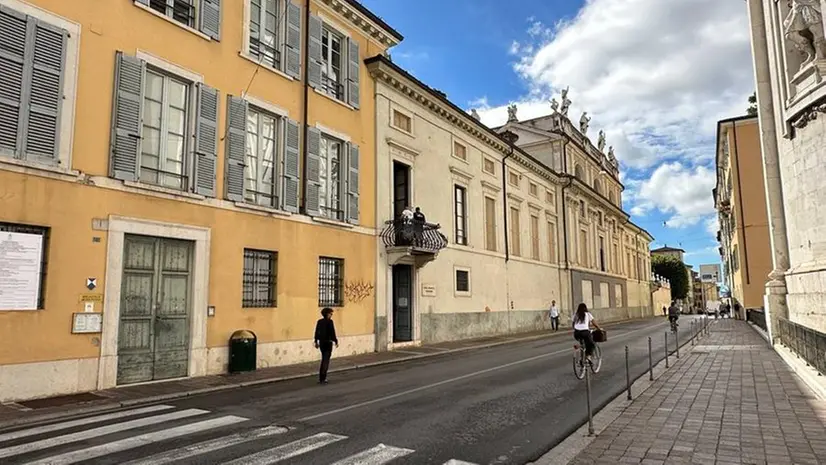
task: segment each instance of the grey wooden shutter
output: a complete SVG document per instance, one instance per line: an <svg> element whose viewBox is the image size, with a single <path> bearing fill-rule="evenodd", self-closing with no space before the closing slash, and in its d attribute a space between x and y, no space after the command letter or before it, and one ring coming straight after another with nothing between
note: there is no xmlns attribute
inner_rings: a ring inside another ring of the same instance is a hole
<svg viewBox="0 0 826 465"><path fill-rule="evenodd" d="M23 107L26 112L25 127L26 132L22 151L26 159L43 163L58 164L58 159L60 110L62 106L63 98L64 63L69 32L30 17L29 21L34 29L34 40L27 43L26 64L31 77L25 84L23 94L28 101Z"/></svg>
<svg viewBox="0 0 826 465"><path fill-rule="evenodd" d="M27 20L25 15L0 5L0 36L2 40L0 50L0 91L0 151L19 155L18 143L22 141L20 134L22 127L20 123L21 119L22 98L24 78L24 58L26 46L27 28Z"/></svg>
<svg viewBox="0 0 826 465"><path fill-rule="evenodd" d="M305 209L307 214L313 216L320 216L320 154L320 132L317 128L309 127L307 135L307 148L305 194Z"/></svg>
<svg viewBox="0 0 826 465"><path fill-rule="evenodd" d="M220 40L221 18L221 0L201 0L200 17L200 23L199 30L214 40Z"/></svg>
<svg viewBox="0 0 826 465"><path fill-rule="evenodd" d="M360 90L359 86L360 80L360 64L359 43L350 38L348 48L348 103L355 108L359 108L360 100Z"/></svg>
<svg viewBox="0 0 826 465"><path fill-rule="evenodd" d="M299 78L301 66L301 14L302 8L294 3L290 0L286 0L287 4L286 33L285 49L285 73L295 78Z"/></svg>
<svg viewBox="0 0 826 465"><path fill-rule="evenodd" d="M113 178L128 181L135 181L137 177L139 161L141 134L143 98L143 85L145 77L145 61L117 52L114 102L110 165L110 173Z"/></svg>
<svg viewBox="0 0 826 465"><path fill-rule="evenodd" d="M300 139L300 128L298 122L291 120L286 120L285 136L284 165L282 172L283 185L282 202L282 209L289 212L298 213L299 209L299 195L300 173L299 169L300 157L299 143Z"/></svg>
<svg viewBox="0 0 826 465"><path fill-rule="evenodd" d="M347 185L347 221L353 224L359 224L359 181L360 151L359 146L354 144L348 144L348 162Z"/></svg>
<svg viewBox="0 0 826 465"><path fill-rule="evenodd" d="M309 22L309 42L308 46L309 50L308 77L309 85L315 88L320 88L322 83L322 33L323 29L321 19L315 15L311 15Z"/></svg>
<svg viewBox="0 0 826 465"><path fill-rule="evenodd" d="M227 106L227 123L225 157L226 163L225 182L226 199L233 201L243 201L245 192L244 182L245 178L246 131L248 104L244 99L229 95Z"/></svg>
<svg viewBox="0 0 826 465"><path fill-rule="evenodd" d="M201 83L198 87L198 95L195 136L194 173L194 193L215 198L216 192L217 150L218 143L217 138L218 110L218 91Z"/></svg>

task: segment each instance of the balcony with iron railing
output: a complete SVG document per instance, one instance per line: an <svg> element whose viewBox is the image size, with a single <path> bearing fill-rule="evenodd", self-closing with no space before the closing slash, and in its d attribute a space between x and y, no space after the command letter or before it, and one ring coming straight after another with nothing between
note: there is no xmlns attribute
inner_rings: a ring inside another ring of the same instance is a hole
<svg viewBox="0 0 826 465"><path fill-rule="evenodd" d="M344 85L328 75L323 74L321 80L321 85L322 89L325 93L338 100L344 100Z"/></svg>
<svg viewBox="0 0 826 465"><path fill-rule="evenodd" d="M412 264L423 266L436 258L439 252L447 246L448 240L440 231L441 225L413 219L398 218L386 222L385 226L380 235L381 239L387 250L389 261L391 265L403 263Z"/></svg>

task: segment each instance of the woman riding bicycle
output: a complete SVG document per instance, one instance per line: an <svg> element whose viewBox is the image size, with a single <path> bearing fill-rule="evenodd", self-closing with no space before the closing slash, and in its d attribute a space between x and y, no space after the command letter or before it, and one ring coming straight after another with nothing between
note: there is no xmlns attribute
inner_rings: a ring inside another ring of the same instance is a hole
<svg viewBox="0 0 826 465"><path fill-rule="evenodd" d="M586 356L590 358L593 352L595 344L591 333L590 326L593 325L596 329L601 330L593 316L588 310L586 304L580 303L574 316L573 323L574 334L573 335L575 340L584 341L586 349Z"/></svg>

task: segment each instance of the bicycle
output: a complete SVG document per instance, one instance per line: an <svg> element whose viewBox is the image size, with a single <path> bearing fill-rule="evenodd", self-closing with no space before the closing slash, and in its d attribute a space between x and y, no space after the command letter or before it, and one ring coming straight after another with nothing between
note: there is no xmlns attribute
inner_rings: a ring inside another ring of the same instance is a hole
<svg viewBox="0 0 826 465"><path fill-rule="evenodd" d="M671 332L676 334L677 332L678 324L675 318L670 321L670 328Z"/></svg>
<svg viewBox="0 0 826 465"><path fill-rule="evenodd" d="M574 346L573 365L574 373L577 379L583 379L585 375L586 351L584 342L579 338ZM588 362L589 367L594 374L598 373L601 368L602 359L599 345L595 340L594 345L594 349L591 358Z"/></svg>

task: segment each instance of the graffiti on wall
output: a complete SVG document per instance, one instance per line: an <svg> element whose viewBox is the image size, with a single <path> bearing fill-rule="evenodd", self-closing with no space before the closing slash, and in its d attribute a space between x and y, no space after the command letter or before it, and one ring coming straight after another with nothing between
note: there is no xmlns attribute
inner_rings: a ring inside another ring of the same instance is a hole
<svg viewBox="0 0 826 465"><path fill-rule="evenodd" d="M345 283L344 290L345 295L348 301L358 303L370 296L374 288L373 284L366 281L360 280L358 281L350 281Z"/></svg>

